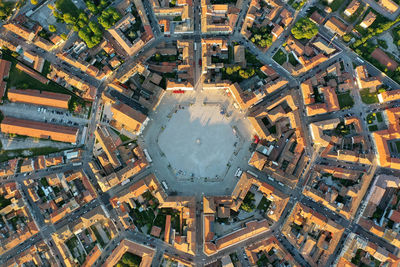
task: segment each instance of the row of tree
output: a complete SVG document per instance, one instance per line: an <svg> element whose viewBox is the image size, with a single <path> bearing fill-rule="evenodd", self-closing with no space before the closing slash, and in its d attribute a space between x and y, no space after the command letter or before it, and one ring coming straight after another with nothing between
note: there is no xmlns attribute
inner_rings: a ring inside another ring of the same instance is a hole
<svg viewBox="0 0 400 267"><path fill-rule="evenodd" d="M358 47L363 44L376 35L380 34L388 30L395 24L399 22L400 22L400 15L396 20L392 21L381 22L380 24L378 21L378 25L376 27L372 27L375 23L367 29L368 33L362 36L363 37L358 39L351 45L353 49L354 48Z"/></svg>

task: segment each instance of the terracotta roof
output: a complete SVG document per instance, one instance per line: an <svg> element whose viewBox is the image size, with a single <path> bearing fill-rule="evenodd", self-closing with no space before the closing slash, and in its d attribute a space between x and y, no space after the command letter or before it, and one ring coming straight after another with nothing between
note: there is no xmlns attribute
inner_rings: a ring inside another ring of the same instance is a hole
<svg viewBox="0 0 400 267"><path fill-rule="evenodd" d="M37 80L42 83L46 84L50 81L49 80L41 75L37 72L30 68L22 64L18 63L16 64L16 68L24 72L33 78Z"/></svg>
<svg viewBox="0 0 400 267"><path fill-rule="evenodd" d="M378 94L378 98L380 103L388 102L398 100L400 99L400 89L396 89L398 90L385 91L381 93Z"/></svg>
<svg viewBox="0 0 400 267"><path fill-rule="evenodd" d="M318 13L318 11L314 11L310 17L311 20L317 24L322 24L322 22L323 22L325 18Z"/></svg>
<svg viewBox="0 0 400 267"><path fill-rule="evenodd" d="M70 95L51 92L36 90L32 90L28 89L24 90L12 89L8 89L8 99L12 102L19 102L38 105L47 106L58 108L68 109L68 104L71 97Z"/></svg>
<svg viewBox="0 0 400 267"><path fill-rule="evenodd" d="M347 33L348 26L335 17L331 17L325 24L324 26L334 33L336 33L341 36L342 36Z"/></svg>
<svg viewBox="0 0 400 267"><path fill-rule="evenodd" d="M153 225L151 229L151 231L150 235L157 237L159 237L161 233L161 229L162 230L160 227Z"/></svg>
<svg viewBox="0 0 400 267"><path fill-rule="evenodd" d="M371 11L366 15L366 16L362 22L361 21L360 26L364 28L368 28L375 20L376 18L376 14Z"/></svg>
<svg viewBox="0 0 400 267"><path fill-rule="evenodd" d="M399 64L394 60L389 57L386 53L379 48L378 47L372 52L371 57L375 59L381 64L387 67L388 69L393 71L396 70Z"/></svg>
<svg viewBox="0 0 400 267"><path fill-rule="evenodd" d="M379 2L378 2L380 6L381 6L391 13L395 13L399 8L399 7L394 1L390 0L379 0Z"/></svg>
<svg viewBox="0 0 400 267"><path fill-rule="evenodd" d="M41 122L27 120L14 118L10 117L5 117L1 123L1 131L4 133L9 133L39 138L49 138L56 141L75 143L76 141L79 129L78 128L58 125Z"/></svg>
<svg viewBox="0 0 400 267"><path fill-rule="evenodd" d="M353 0L347 7L344 12L347 16L352 16L360 6L360 2L357 0Z"/></svg>
<svg viewBox="0 0 400 267"><path fill-rule="evenodd" d="M268 159L267 156L266 156L262 154L257 151L255 151L249 161L248 164L255 167L256 168L260 170L263 170L263 168Z"/></svg>

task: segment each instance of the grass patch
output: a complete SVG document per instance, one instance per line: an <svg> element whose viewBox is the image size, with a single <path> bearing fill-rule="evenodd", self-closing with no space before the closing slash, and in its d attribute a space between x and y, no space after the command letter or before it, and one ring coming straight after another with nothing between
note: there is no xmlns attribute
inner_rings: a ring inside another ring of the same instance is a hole
<svg viewBox="0 0 400 267"><path fill-rule="evenodd" d="M53 81L49 81L49 84L44 84L30 76L24 72L18 69L14 66L18 63L26 65L20 62L15 58L11 55L11 51L7 50L2 50L3 54L2 58L12 62L12 64L7 82L7 88L14 87L18 89L35 89L43 91L47 91L59 93L72 95L74 97L78 97L74 93L63 87ZM43 69L45 71L46 62Z"/></svg>
<svg viewBox="0 0 400 267"><path fill-rule="evenodd" d="M395 142L396 148L399 153L400 151L400 141L396 141L398 142Z"/></svg>
<svg viewBox="0 0 400 267"><path fill-rule="evenodd" d="M119 261L115 266L120 266L124 267L131 266L136 267L134 266L139 266L142 260L142 258L141 257L136 255L129 252L125 252Z"/></svg>
<svg viewBox="0 0 400 267"><path fill-rule="evenodd" d="M57 0L55 3L57 10L64 14L68 13L72 15L73 17L77 17L79 14L78 8L75 5L71 0Z"/></svg>
<svg viewBox="0 0 400 267"><path fill-rule="evenodd" d="M252 212L255 208L254 202L255 198L255 195L251 192L249 191L246 195L240 208L241 209L247 212Z"/></svg>
<svg viewBox="0 0 400 267"><path fill-rule="evenodd" d="M332 11L333 12L337 11L342 5L345 1L346 0L335 0L328 6L331 7Z"/></svg>
<svg viewBox="0 0 400 267"><path fill-rule="evenodd" d="M0 195L0 209L2 209L6 207L11 204L11 201L9 199L5 199L3 195Z"/></svg>
<svg viewBox="0 0 400 267"><path fill-rule="evenodd" d="M259 203L259 205L257 207L258 210L261 210L266 213L268 209L272 202L269 200L264 197L266 196L263 196L263 197Z"/></svg>
<svg viewBox="0 0 400 267"><path fill-rule="evenodd" d="M50 69L51 63L49 61L45 60L44 67L43 65L42 75L46 77L47 77L47 74L50 73L51 70Z"/></svg>
<svg viewBox="0 0 400 267"><path fill-rule="evenodd" d="M350 91L346 91L348 92L337 94L337 95L339 103L340 109L346 109L350 108L354 105L354 101L350 94Z"/></svg>
<svg viewBox="0 0 400 267"><path fill-rule="evenodd" d="M307 1L308 0L302 0L298 2L297 1L291 4L290 4L294 9L299 10L302 8Z"/></svg>
<svg viewBox="0 0 400 267"><path fill-rule="evenodd" d="M277 63L281 65L287 61L287 57L285 53L281 50L283 49L279 49L277 53L273 56L273 58Z"/></svg>
<svg viewBox="0 0 400 267"><path fill-rule="evenodd" d="M78 242L78 240L76 236L75 235L64 243L66 244L66 245L72 254L74 248L77 246Z"/></svg>
<svg viewBox="0 0 400 267"><path fill-rule="evenodd" d="M372 93L370 93L368 88L360 90L360 94L362 101L366 104L371 104L378 103L379 101L376 92Z"/></svg>
<svg viewBox="0 0 400 267"><path fill-rule="evenodd" d="M94 225L90 226L91 229L96 237L96 238L99 243L101 247L104 247L105 243L102 238L100 234Z"/></svg>
<svg viewBox="0 0 400 267"><path fill-rule="evenodd" d="M376 113L376 117L378 122L383 122L383 119L382 114L383 113L380 112Z"/></svg>
<svg viewBox="0 0 400 267"><path fill-rule="evenodd" d="M122 142L124 142L132 140L132 139L122 134L113 128L111 128L120 138Z"/></svg>
<svg viewBox="0 0 400 267"><path fill-rule="evenodd" d="M368 126L369 131L372 132L377 131L378 130L378 126L376 125L372 125Z"/></svg>
<svg viewBox="0 0 400 267"><path fill-rule="evenodd" d="M299 63L296 59L292 53L289 53L288 59L289 59L290 64L294 66L294 67L298 65Z"/></svg>
<svg viewBox="0 0 400 267"><path fill-rule="evenodd" d="M375 117L374 113L371 113L367 115L366 119L368 124L370 124L374 123L375 119Z"/></svg>

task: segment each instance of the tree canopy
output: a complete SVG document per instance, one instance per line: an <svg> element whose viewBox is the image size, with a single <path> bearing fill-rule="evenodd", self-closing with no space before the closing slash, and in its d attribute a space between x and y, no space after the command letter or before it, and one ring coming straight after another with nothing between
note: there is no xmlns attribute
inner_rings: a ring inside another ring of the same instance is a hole
<svg viewBox="0 0 400 267"><path fill-rule="evenodd" d="M97 5L91 0L87 0L89 1L85 1L87 7L91 13L95 15L99 13L106 8L109 4L110 3L106 0L100 0L100 1Z"/></svg>
<svg viewBox="0 0 400 267"><path fill-rule="evenodd" d="M119 13L115 8L112 7L107 9L102 12L98 19L98 21L106 30L112 27L115 23L121 19L121 15Z"/></svg>
<svg viewBox="0 0 400 267"><path fill-rule="evenodd" d="M102 32L100 26L96 23L92 21L90 21L88 25L79 30L78 34L81 39L87 44L88 48L92 48L93 47L100 43L102 39Z"/></svg>
<svg viewBox="0 0 400 267"><path fill-rule="evenodd" d="M57 30L55 26L50 24L48 27L50 32L56 32L56 30Z"/></svg>
<svg viewBox="0 0 400 267"><path fill-rule="evenodd" d="M10 4L13 2L8 2L0 1L0 20L3 20L7 18L10 14L12 9L12 5Z"/></svg>
<svg viewBox="0 0 400 267"><path fill-rule="evenodd" d="M262 35L258 34L255 34L254 36L250 38L251 42L252 42L259 46L263 48L268 47L272 45L272 35L270 34L266 34Z"/></svg>
<svg viewBox="0 0 400 267"><path fill-rule="evenodd" d="M296 23L291 30L291 32L296 39L304 39L302 38L310 39L313 37L318 33L318 29L317 25L307 18L300 18Z"/></svg>
<svg viewBox="0 0 400 267"><path fill-rule="evenodd" d="M121 267L139 267L141 261L141 257L138 256L134 254L127 252L126 252L119 261L116 266Z"/></svg>

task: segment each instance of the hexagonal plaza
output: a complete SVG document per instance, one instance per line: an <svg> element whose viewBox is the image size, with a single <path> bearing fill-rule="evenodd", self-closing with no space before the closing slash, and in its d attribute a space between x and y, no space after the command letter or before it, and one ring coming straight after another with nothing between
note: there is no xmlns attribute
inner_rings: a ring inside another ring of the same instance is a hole
<svg viewBox="0 0 400 267"><path fill-rule="evenodd" d="M239 138L234 134L233 129L228 120L223 113L219 105L214 105L208 106L197 103L194 105L186 106L178 106L178 110L173 114L166 127L161 133L158 140L159 145L166 157L174 172L178 176L209 177L222 177L227 168L227 165Z"/></svg>
<svg viewBox="0 0 400 267"><path fill-rule="evenodd" d="M150 114L151 120L144 130L143 135L139 140L151 156L155 173L162 173L160 180L166 180L170 190L180 194L191 195L204 192L216 194L223 194L230 193L236 183L234 174L238 167L245 168L250 155L249 147L253 130L248 120L244 118L244 114L235 109L231 98L220 92L198 92L179 94L166 93L156 110ZM194 193L193 186L197 189Z"/></svg>

